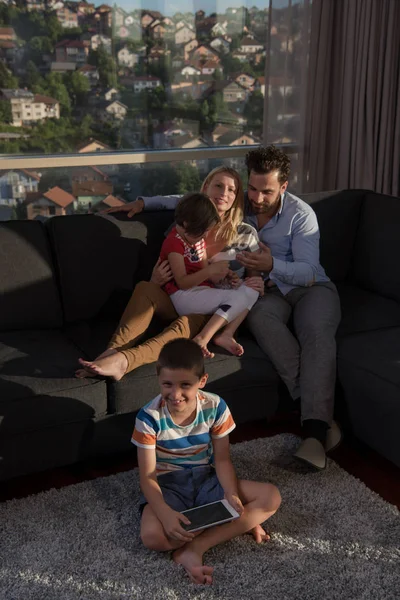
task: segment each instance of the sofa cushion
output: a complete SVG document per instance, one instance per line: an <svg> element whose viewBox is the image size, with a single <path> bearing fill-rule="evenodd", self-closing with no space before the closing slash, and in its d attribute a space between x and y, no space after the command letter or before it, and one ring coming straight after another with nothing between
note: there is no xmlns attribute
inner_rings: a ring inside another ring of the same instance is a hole
<svg viewBox="0 0 400 600"><path fill-rule="evenodd" d="M345 280L351 267L351 258L355 242L359 217L363 199L366 194L366 190L346 190L335 192L325 192L301 195L302 199L311 205L316 213L320 230L320 261L329 277L335 282Z"/></svg>
<svg viewBox="0 0 400 600"><path fill-rule="evenodd" d="M338 379L342 389L353 429L356 435L363 441L400 467L400 451L399 434L400 412L400 326L374 331L361 333L345 337L339 341L338 350Z"/></svg>
<svg viewBox="0 0 400 600"><path fill-rule="evenodd" d="M354 333L392 327L400 326L400 303L393 299L384 297L378 294L365 290L353 285L345 283L340 283L337 285L340 298L342 311L342 318L338 330L338 338Z"/></svg>
<svg viewBox="0 0 400 600"><path fill-rule="evenodd" d="M262 418L266 414L271 414L276 410L277 402L276 390L279 379L276 372L268 358L252 339L244 338L239 338L245 349L244 355L239 358L226 353L219 348L209 345L215 353L214 359L206 359L206 371L209 375L206 389L219 394L227 401L234 412L248 414L248 420L257 418L253 410L255 400L253 396L254 390L261 390L262 401L265 406L265 414L258 412L258 418ZM154 363L137 368L118 382L108 381L110 412L114 411L118 413L135 412L159 393L159 388ZM236 412L233 406L233 401L238 405ZM241 421L247 420L243 417Z"/></svg>
<svg viewBox="0 0 400 600"><path fill-rule="evenodd" d="M136 279L135 274L140 262L146 236L146 227L139 222L132 220L126 221L118 220L106 215L74 215L66 217L54 217L47 222L54 253L65 320L71 322L83 319L89 319L101 313L119 316L120 304L113 301L113 296L126 292L131 292Z"/></svg>
<svg viewBox="0 0 400 600"><path fill-rule="evenodd" d="M352 279L362 287L387 297L392 298L400 302L400 269L398 263L398 259L400 232L400 199L395 197L370 192L366 194L361 212L353 260Z"/></svg>
<svg viewBox="0 0 400 600"><path fill-rule="evenodd" d="M106 414L107 408L106 386L104 381L95 379L80 380L73 376L81 352L58 331L31 331L4 332L0 336L0 414L2 420L0 430L2 435L27 431L88 419Z"/></svg>
<svg viewBox="0 0 400 600"><path fill-rule="evenodd" d="M0 331L30 328L51 328L62 327L62 317L61 306L53 271L53 266L46 234L43 224L37 221L12 221L0 224Z"/></svg>

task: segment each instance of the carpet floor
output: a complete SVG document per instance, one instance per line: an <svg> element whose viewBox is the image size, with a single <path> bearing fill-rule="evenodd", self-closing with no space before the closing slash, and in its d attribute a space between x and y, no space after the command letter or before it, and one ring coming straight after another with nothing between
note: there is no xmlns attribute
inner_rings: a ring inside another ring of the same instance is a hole
<svg viewBox="0 0 400 600"><path fill-rule="evenodd" d="M232 445L232 455L239 477L272 482L279 487L282 497L281 509L267 523L272 540L259 546L247 534L212 550L206 555L206 563L215 567L213 586L201 587L190 583L183 570L175 565L169 555L147 551L140 543L137 503L139 495L138 474L135 470L0 504L0 598L6 600L123 600L127 599L166 600L234 599L245 600L339 600L398 600L400 596L400 514L397 508L387 503L331 460L325 472L311 473L294 462L291 456L299 440L289 433Z"/></svg>

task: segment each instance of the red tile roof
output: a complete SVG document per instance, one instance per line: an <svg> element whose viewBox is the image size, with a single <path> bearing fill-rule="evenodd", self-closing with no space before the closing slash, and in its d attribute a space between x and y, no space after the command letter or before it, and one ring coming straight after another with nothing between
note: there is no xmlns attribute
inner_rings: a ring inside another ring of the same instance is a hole
<svg viewBox="0 0 400 600"><path fill-rule="evenodd" d="M58 100L50 97L38 94L35 94L34 97L34 102L37 103L42 103L50 105L53 105L58 103Z"/></svg>
<svg viewBox="0 0 400 600"><path fill-rule="evenodd" d="M61 207L65 208L77 199L71 194L65 191L59 187L55 186L42 195L44 197Z"/></svg>
<svg viewBox="0 0 400 600"><path fill-rule="evenodd" d="M118 198L112 195L109 195L101 201L104 205L105 204L111 208L112 207L117 207L121 206L125 204L125 202Z"/></svg>

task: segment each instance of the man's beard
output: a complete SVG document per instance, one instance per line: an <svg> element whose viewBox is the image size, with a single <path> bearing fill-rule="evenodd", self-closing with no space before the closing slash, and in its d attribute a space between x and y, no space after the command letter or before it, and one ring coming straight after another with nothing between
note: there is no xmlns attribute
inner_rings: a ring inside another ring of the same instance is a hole
<svg viewBox="0 0 400 600"><path fill-rule="evenodd" d="M280 203L281 194L279 193L273 202L268 204L254 205L256 204L251 203L253 209L256 214L266 214L272 216L278 211Z"/></svg>

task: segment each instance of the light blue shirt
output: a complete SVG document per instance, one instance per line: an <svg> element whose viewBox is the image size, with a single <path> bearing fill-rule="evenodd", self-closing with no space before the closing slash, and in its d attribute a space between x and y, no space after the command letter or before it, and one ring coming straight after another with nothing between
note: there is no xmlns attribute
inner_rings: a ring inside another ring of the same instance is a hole
<svg viewBox="0 0 400 600"><path fill-rule="evenodd" d="M270 248L273 259L273 268L268 277L277 285L281 292L285 295L297 286L310 286L317 282L328 282L329 279L319 261L319 243L320 237L318 223L314 210L306 203L289 192L285 192L281 197L281 203L278 212L260 229L258 228L257 217L253 211L246 192L245 201L245 221L253 226L257 231L261 242Z"/></svg>
<svg viewBox="0 0 400 600"><path fill-rule="evenodd" d="M319 261L319 242L320 238L318 223L314 210L306 203L289 192L285 192L281 197L281 205L276 215L260 229L258 227L257 218L245 194L245 221L254 227L258 233L261 242L270 248L273 259L273 270L266 276L276 284L281 292L285 295L298 286L310 286L317 282L326 282L330 281ZM146 210L174 209L182 196L168 196L140 197L143 201Z"/></svg>

